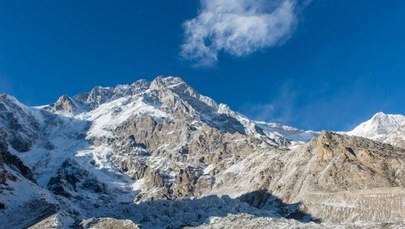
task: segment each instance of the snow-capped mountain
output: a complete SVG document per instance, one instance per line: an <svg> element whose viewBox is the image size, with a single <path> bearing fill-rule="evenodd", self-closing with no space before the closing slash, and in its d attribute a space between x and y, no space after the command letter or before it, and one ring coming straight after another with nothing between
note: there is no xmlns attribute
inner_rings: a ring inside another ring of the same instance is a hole
<svg viewBox="0 0 405 229"><path fill-rule="evenodd" d="M397 146L405 148L405 116L399 115L386 114L379 112L373 116L370 120L362 123L351 131L347 132L347 134L352 135L359 136L391 144Z"/></svg>
<svg viewBox="0 0 405 229"><path fill-rule="evenodd" d="M55 103L38 107L27 107L8 95L0 95L0 225L9 228L51 228L101 228L119 225L123 228L180 228L187 226L236 227L266 225L270 227L333 228L339 223L361 225L368 220L374 225L379 221L392 222L401 217L405 210L397 199L404 198L401 189L405 183L405 151L400 148L361 138L325 132L306 131L276 123L257 122L240 114L224 104L218 104L210 98L200 94L178 77L159 77L152 81L139 80L130 85L119 85L115 87L96 87L89 92L71 96L61 96ZM369 121L349 133L392 143L390 136L398 123L402 123L401 117L379 114L375 121ZM374 203L380 205L376 214L372 209ZM318 224L317 216L326 222Z"/></svg>
<svg viewBox="0 0 405 229"><path fill-rule="evenodd" d="M236 163L244 157L254 153L288 148L294 144L302 144L317 133L298 130L288 126L255 122L232 110L224 104L218 104L208 97L201 95L178 77L159 77L151 82L140 80L130 85L119 85L115 87L96 87L88 93L81 93L72 97L63 95L53 104L37 107L27 107L8 94L0 97L0 116L2 128L6 134L10 152L18 157L31 169L35 180L41 188L51 191L59 201L62 211L53 216L59 222L71 222L92 217L111 216L132 218L122 209L130 203L160 198L169 199L178 199L207 195L215 182L216 174ZM214 199L212 204L219 204L220 199Z"/></svg>

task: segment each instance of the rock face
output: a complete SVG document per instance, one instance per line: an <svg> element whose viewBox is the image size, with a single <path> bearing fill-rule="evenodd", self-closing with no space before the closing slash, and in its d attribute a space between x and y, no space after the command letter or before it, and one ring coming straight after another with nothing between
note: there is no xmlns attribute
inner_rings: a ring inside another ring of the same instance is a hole
<svg viewBox="0 0 405 229"><path fill-rule="evenodd" d="M4 168L4 164L6 164L13 169L32 182L36 182L33 176L32 172L21 160L18 156L14 155L9 152L7 142L6 144L7 135L3 132L0 129L0 166L3 166L3 172L0 171L0 174L7 174L6 170ZM5 182L5 175L4 177L0 175L0 184ZM3 179L4 181L4 182L1 182Z"/></svg>
<svg viewBox="0 0 405 229"><path fill-rule="evenodd" d="M301 176L296 182L302 185L291 189L297 191L289 193L285 196L296 201L300 199L306 206L308 213L316 217L334 222L353 222L357 221L382 222L397 221L401 219L405 211L405 205L403 205L405 198L405 173L404 169L405 157L405 150L386 144L375 142L363 138L343 136L326 132L310 143L306 150L311 154L307 167L300 171L308 175L305 179Z"/></svg>
<svg viewBox="0 0 405 229"><path fill-rule="evenodd" d="M219 130L211 127L207 125L199 129L196 129L188 123L183 121L164 121L159 123L148 117L141 117L135 116L122 124L113 132L116 137L111 143L117 149L116 152L130 152L133 146L138 147L144 146L147 151L146 156L141 153L136 153L131 156L131 161L127 160L123 167L117 163L114 164L121 170L129 174L135 174L135 178L142 179L147 174L145 185L149 187L145 190L144 197L148 196L149 190L158 187L166 189L161 194L173 199L184 197L198 196L201 191L195 188L198 186L206 187L210 185L210 181L214 178L215 173L228 167L232 164L238 162L242 158L255 152L267 150L272 150L274 147L258 139L238 133L223 133ZM158 159L162 161L157 165L148 158ZM209 166L215 169L204 174L204 170ZM124 142L128 139L130 135L131 144L124 146ZM113 156L116 158L126 158L126 154ZM136 152L143 152L139 148Z"/></svg>
<svg viewBox="0 0 405 229"><path fill-rule="evenodd" d="M247 158L238 165L230 172L225 171L220 180L223 184L214 186L213 193L235 192L245 192L250 188L260 187L265 189L287 203L301 203L301 210L315 218L326 222L339 223L350 223L359 221L376 222L387 222L400 220L405 211L404 198L404 184L405 174L404 170L405 156L405 150L394 146L369 140L364 138L341 135L329 132L323 132L320 136L303 146L287 152L279 152L272 155L258 155L254 158ZM231 179L237 175L245 181L244 186Z"/></svg>
<svg viewBox="0 0 405 229"><path fill-rule="evenodd" d="M82 221L81 225L83 228L102 229L139 229L139 227L131 221L129 220L119 220L111 218L99 218L97 219L93 218L86 220Z"/></svg>
<svg viewBox="0 0 405 229"><path fill-rule="evenodd" d="M5 137L0 139L0 224L2 228L26 228L51 215L58 211L58 206L53 197L47 191L40 188L34 183L31 172L22 162L19 158L9 152Z"/></svg>
<svg viewBox="0 0 405 229"><path fill-rule="evenodd" d="M7 179L7 172L5 168L4 167L4 160L2 155L4 154L2 153L7 151L7 146L3 141L5 140L0 140L0 172L0 185L5 184L5 183ZM3 206L4 208L4 205Z"/></svg>
<svg viewBox="0 0 405 229"><path fill-rule="evenodd" d="M7 130L7 139L10 145L15 149L21 152L25 152L29 150L35 142L38 137L38 132L39 124L28 110L14 98L8 95L2 94L0 97L0 129Z"/></svg>
<svg viewBox="0 0 405 229"><path fill-rule="evenodd" d="M56 176L51 178L48 185L48 189L57 195L63 196L67 198L81 198L81 196L77 196L77 193L82 193L86 190L95 193L101 193L105 191L104 185L97 180L96 178L91 176L88 171L82 169L72 160L66 160L62 165Z"/></svg>

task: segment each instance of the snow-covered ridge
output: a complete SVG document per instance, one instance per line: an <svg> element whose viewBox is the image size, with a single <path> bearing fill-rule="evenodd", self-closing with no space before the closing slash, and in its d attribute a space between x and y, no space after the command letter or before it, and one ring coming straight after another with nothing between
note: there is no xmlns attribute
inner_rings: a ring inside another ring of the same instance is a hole
<svg viewBox="0 0 405 229"><path fill-rule="evenodd" d="M368 138L374 140L380 141L401 147L405 147L405 116L396 114L387 114L380 112L373 116L370 120L362 123L351 131L347 132L345 134Z"/></svg>
<svg viewBox="0 0 405 229"><path fill-rule="evenodd" d="M307 132L283 125L277 124L268 124L255 122L244 116L232 110L226 104L218 104L210 98L200 94L179 77L158 77L151 82L144 80L139 80L130 85L118 85L115 87L95 87L88 93L81 93L72 97L62 96L53 104L42 107L45 109L55 113L70 117L75 117L93 122L94 120L93 136L99 130L99 134L108 134L102 130L114 128L132 115L148 113L159 120L163 117L173 117L173 112L178 112L178 109L184 109L183 114L194 121L207 123L226 132L238 132L255 136L271 144L285 147L296 142L305 142L318 133L314 132ZM184 104L179 106L179 103Z"/></svg>

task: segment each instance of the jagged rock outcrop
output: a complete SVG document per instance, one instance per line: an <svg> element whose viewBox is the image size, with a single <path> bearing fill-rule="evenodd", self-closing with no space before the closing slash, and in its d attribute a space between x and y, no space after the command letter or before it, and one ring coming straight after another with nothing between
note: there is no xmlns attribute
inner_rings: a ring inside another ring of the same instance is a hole
<svg viewBox="0 0 405 229"><path fill-rule="evenodd" d="M7 130L7 136L6 134L7 142L15 149L21 152L25 152L29 150L33 145L38 138L39 124L26 107L20 103L13 97L5 94L0 94L0 129Z"/></svg>
<svg viewBox="0 0 405 229"><path fill-rule="evenodd" d="M0 132L0 184L4 184L6 182L8 173L4 166L6 165L29 180L34 183L36 183L31 170L24 164L18 156L14 155L9 152L8 147L6 140L6 135L1 129ZM14 177L12 177L12 179L17 179Z"/></svg>
<svg viewBox="0 0 405 229"><path fill-rule="evenodd" d="M69 159L64 162L58 172L56 177L51 178L48 184L48 189L54 193L54 194L63 196L69 198L83 198L77 194L84 190L89 191L95 193L101 193L105 191L104 184L100 182L94 177L89 174L89 172L79 167L75 161Z"/></svg>
<svg viewBox="0 0 405 229"><path fill-rule="evenodd" d="M175 196L186 197L190 197L197 196L195 192L198 191L197 186L200 177L202 176L203 172L201 168L191 167L193 166L189 166L184 169L180 169L179 172L175 177L175 181L173 183L173 188L172 186L173 193Z"/></svg>
<svg viewBox="0 0 405 229"><path fill-rule="evenodd" d="M50 105L51 109L55 111L64 111L68 113L73 113L79 109L73 100L66 95L63 95L53 104Z"/></svg>
<svg viewBox="0 0 405 229"><path fill-rule="evenodd" d="M7 138L7 134L4 130L0 129L0 166L3 166L2 172L1 170L0 173L4 176L0 175L0 184L2 180L4 180L3 184L4 183L6 178L5 174L7 174L3 164L7 164L10 167L15 170L22 175L27 179L35 183L36 182L34 178L31 170L23 163L19 157L10 153L8 149Z"/></svg>
<svg viewBox="0 0 405 229"><path fill-rule="evenodd" d="M3 156L2 156L4 152L9 151L7 150L7 146L4 142L4 139L0 139L0 185L4 184L6 182L7 178L7 172L5 168L4 167L4 161Z"/></svg>

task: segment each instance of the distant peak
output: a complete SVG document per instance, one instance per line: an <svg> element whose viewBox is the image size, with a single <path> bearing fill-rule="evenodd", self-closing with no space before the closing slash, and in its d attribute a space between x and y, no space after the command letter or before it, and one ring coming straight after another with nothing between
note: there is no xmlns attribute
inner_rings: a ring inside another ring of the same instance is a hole
<svg viewBox="0 0 405 229"><path fill-rule="evenodd" d="M402 115L386 114L382 112L378 112L369 120L362 123L347 134L351 135L355 135L381 141L387 142L393 144L398 144L393 140L400 138L403 134L403 128L405 121L405 116Z"/></svg>
<svg viewBox="0 0 405 229"><path fill-rule="evenodd" d="M90 103L94 103L98 105L106 102L112 97L114 89L110 87L104 87L98 86L94 88L93 88L90 93L87 99L88 102Z"/></svg>
<svg viewBox="0 0 405 229"><path fill-rule="evenodd" d="M71 101L71 98L70 97L66 95L63 95L59 97L57 101L57 103L59 103L67 101Z"/></svg>
<svg viewBox="0 0 405 229"><path fill-rule="evenodd" d="M3 94L0 94L0 99L7 103L12 103L21 107L25 107L25 105L24 105L16 98L15 97L5 93L1 93Z"/></svg>
<svg viewBox="0 0 405 229"><path fill-rule="evenodd" d="M149 85L150 83L150 82L144 79L140 79L131 84L131 86L134 86L132 87L136 86L145 85Z"/></svg>
<svg viewBox="0 0 405 229"><path fill-rule="evenodd" d="M16 98L10 95L5 93L1 93L0 96L1 98L9 100L14 100L12 101L17 100Z"/></svg>

